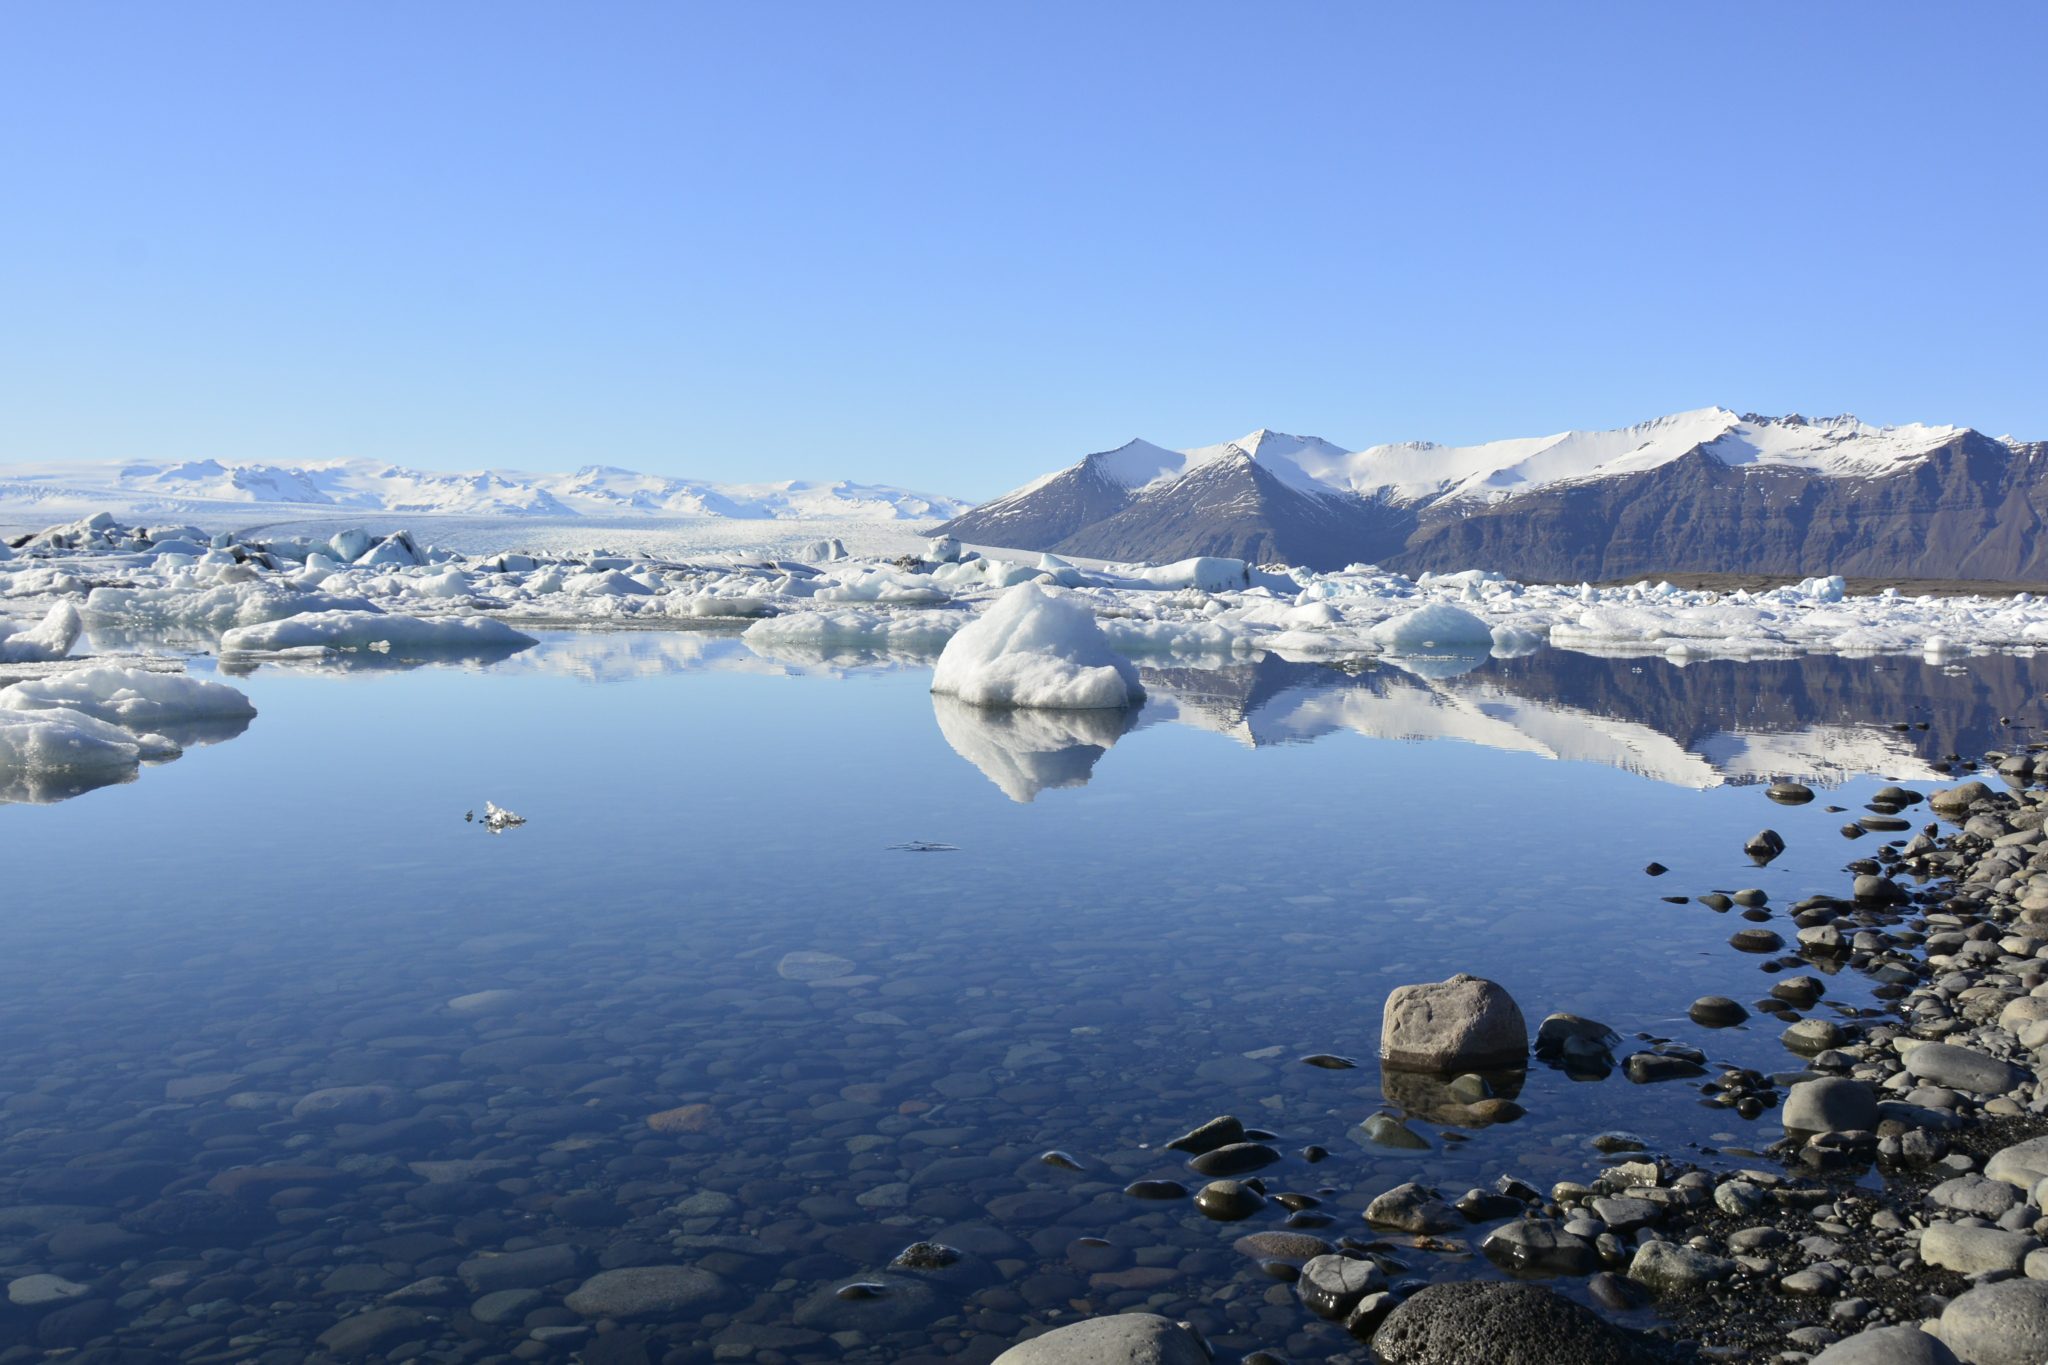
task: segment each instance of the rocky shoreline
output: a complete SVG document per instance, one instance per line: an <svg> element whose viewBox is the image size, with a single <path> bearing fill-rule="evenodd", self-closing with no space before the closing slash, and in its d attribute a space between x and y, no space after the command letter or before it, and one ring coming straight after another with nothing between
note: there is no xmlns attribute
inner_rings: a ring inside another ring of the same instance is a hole
<svg viewBox="0 0 2048 1365"><path fill-rule="evenodd" d="M1928 794L1888 787L1844 836L1899 835L1850 865L1847 895L1816 894L1788 908L1795 950L1773 928L1738 929L1731 946L1761 954L1774 988L1752 1007L1785 1023L1784 1044L1804 1067L1770 1074L1711 1066L1699 1050L1657 1039L1619 1059L1621 1040L1595 1021L1554 1014L1536 1032L1537 1060L1566 1069L1621 1067L1632 1081L1695 1085L1703 1101L1781 1125L1785 1136L1760 1153L1703 1150L1707 1163L1647 1150L1623 1134L1595 1140L1611 1158L1588 1178L1540 1190L1510 1174L1461 1196L1411 1182L1374 1196L1362 1235L1337 1236L1327 1217L1301 1217L1302 1231L1267 1237L1266 1271L1292 1288L1303 1312L1342 1322L1385 1365L1591 1361L1812 1361L1819 1365L2038 1365L2048 1359L2048 1100L2040 1070L2048 1042L2048 755L1988 753L2007 790L1974 780ZM1389 1001L1382 1049L1407 1110L1421 1094L1429 1119L1477 1126L1518 1116L1484 1070L1503 1066L1503 1038L1527 1046L1519 1009L1494 983L1464 977L1397 990ZM1211 1353L1192 1328L1141 1312L1059 1328L998 1357L1009 1365L1205 1361ZM1210 1217L1241 1218L1275 1193L1250 1173L1279 1158L1262 1134L1224 1116L1174 1140L1197 1175L1217 1176L1196 1198ZM1418 1277L1417 1253L1458 1253L1471 1245L1512 1281ZM1881 1009L1825 1009L1827 977L1848 971L1869 977ZM1751 1018L1741 1003L1712 996L1693 1005L1694 1021L1714 1028ZM1759 894L1698 898L1760 924L1778 917ZM1384 1113L1366 1125L1377 1142L1403 1145L1404 1119ZM1767 829L1746 850L1761 864L1784 850L1783 839ZM1770 796L1789 805L1813 799L1807 788L1781 783ZM1284 1354L1264 1349L1241 1357L1245 1365L1283 1365ZM1915 830L1901 812L1924 804L1936 818Z"/></svg>

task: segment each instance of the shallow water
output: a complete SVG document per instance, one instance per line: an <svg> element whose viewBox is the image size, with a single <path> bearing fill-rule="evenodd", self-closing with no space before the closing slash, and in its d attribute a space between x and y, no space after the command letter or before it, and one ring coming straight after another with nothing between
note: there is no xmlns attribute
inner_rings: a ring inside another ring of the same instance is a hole
<svg viewBox="0 0 2048 1365"><path fill-rule="evenodd" d="M483 1254L557 1242L572 1249L494 1324L472 1318L476 1286L424 1292L363 1347L368 1358L567 1357L590 1344L562 1295L601 1267L689 1262L714 1272L701 1304L609 1335L683 1360L987 1360L1031 1324L1143 1304L1198 1322L1227 1359L1262 1345L1308 1360L1364 1357L1339 1328L1316 1322L1232 1240L1283 1225L1278 1205L1238 1225L1120 1193L1136 1178L1196 1179L1158 1144L1220 1112L1276 1132L1286 1159L1262 1173L1272 1190L1326 1191L1327 1236L1364 1235L1363 1204L1409 1178L1458 1194L1507 1170L1540 1185L1599 1169L1590 1136L1626 1128L1661 1149L1738 1164L1781 1131L1701 1104L1691 1083L1576 1082L1538 1065L1520 1086L1521 1120L1468 1130L1417 1119L1426 1150L1388 1150L1353 1133L1383 1102L1374 1049L1390 987L1470 970L1505 983L1533 1023L1556 1009L1690 1045L1722 1064L1791 1070L1772 1018L1711 1032L1685 1018L1695 996L1760 997L1766 962L1726 946L1742 919L1660 897L1760 886L1776 904L1847 887L1842 864L1881 843L1836 833L1886 778L1930 786L1929 760L2009 741L2040 695L2030 659L1669 663L1549 653L1416 671L1263 662L1146 671L1153 700L1136 718L1003 718L938 706L916 661L771 660L715 634L560 635L495 666L336 671L261 668L238 681L260 710L248 732L73 801L0 810L9 924L0 988L0 1279L51 1271L88 1288L54 1339L40 1309L0 1319L11 1340L155 1346L169 1357L295 1360L336 1321ZM884 1271L897 1249L926 1236L963 1250L961 1263L930 1276ZM1755 780L1779 772L1840 782L1801 809L1769 804ZM1414 1251L1416 1275L1492 1273L1476 1257ZM530 821L498 836L463 818L490 799ZM1741 844L1769 824L1791 847L1763 869ZM268 1183L220 1173L282 1162L307 1169ZM1830 1003L1868 1004L1861 977L1835 976ZM1302 1065L1324 1051L1361 1060L1355 1071ZM362 1086L325 1113L305 1095ZM854 1280L882 1283L878 1298L836 1298ZM1079 1173L1039 1162L1047 1148L1075 1156Z"/></svg>

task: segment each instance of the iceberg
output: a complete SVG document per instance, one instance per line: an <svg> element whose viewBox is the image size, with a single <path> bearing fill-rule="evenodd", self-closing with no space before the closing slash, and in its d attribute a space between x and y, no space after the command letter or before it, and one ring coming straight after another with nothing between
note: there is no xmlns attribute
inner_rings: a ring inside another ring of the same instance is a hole
<svg viewBox="0 0 2048 1365"><path fill-rule="evenodd" d="M1144 692L1135 667L1112 649L1086 603L1029 583L1009 589L987 611L954 634L937 662L931 690L981 706L1077 709L1124 708L1142 701Z"/></svg>
<svg viewBox="0 0 2048 1365"><path fill-rule="evenodd" d="M60 800L94 788L134 779L141 763L173 760L183 751L177 743L159 734L132 732L78 711L55 708L25 711L0 710L0 801L42 803Z"/></svg>
<svg viewBox="0 0 2048 1365"><path fill-rule="evenodd" d="M267 654L309 649L332 651L378 650L404 654L494 653L511 652L535 644L535 639L496 620L482 617L426 618L385 613L352 611L323 611L228 630L221 638L221 654Z"/></svg>
<svg viewBox="0 0 2048 1365"><path fill-rule="evenodd" d="M128 667L100 666L73 670L49 677L20 682L0 690L0 710L20 712L67 710L133 730L160 730L173 723L226 721L254 717L255 710L244 693L232 687L183 675Z"/></svg>
<svg viewBox="0 0 2048 1365"><path fill-rule="evenodd" d="M0 634L0 663L32 663L53 661L68 656L84 628L77 607L69 601L61 601L51 607L38 626L8 634Z"/></svg>
<svg viewBox="0 0 2048 1365"><path fill-rule="evenodd" d="M1391 653L1453 653L1490 651L1494 643L1492 627L1478 616L1446 602L1432 602L1383 621L1370 630L1371 639L1381 648Z"/></svg>

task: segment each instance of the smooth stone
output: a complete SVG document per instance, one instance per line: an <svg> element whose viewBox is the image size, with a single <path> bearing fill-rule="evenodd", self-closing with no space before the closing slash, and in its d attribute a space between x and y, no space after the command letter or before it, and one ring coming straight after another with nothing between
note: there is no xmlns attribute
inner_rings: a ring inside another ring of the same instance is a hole
<svg viewBox="0 0 2048 1365"><path fill-rule="evenodd" d="M1433 1190L1414 1182L1409 1182L1383 1193L1371 1201L1365 1212L1365 1220L1375 1226L1413 1233L1430 1233L1447 1231L1464 1225L1462 1216Z"/></svg>
<svg viewBox="0 0 2048 1365"><path fill-rule="evenodd" d="M1912 1326L1892 1326L1869 1329L1829 1346L1811 1361L1811 1365L1960 1365L1955 1354L1940 1340Z"/></svg>
<svg viewBox="0 0 2048 1365"><path fill-rule="evenodd" d="M33 1274L8 1281L7 1298L11 1304L21 1307L45 1307L82 1298L91 1292L89 1286L76 1283L53 1274Z"/></svg>
<svg viewBox="0 0 2048 1365"><path fill-rule="evenodd" d="M2027 1254L2041 1246L2031 1235L1990 1227L1981 1227L1937 1221L1925 1228L1920 1241L1920 1257L1926 1264L1968 1275L1976 1275L1989 1271L2020 1272Z"/></svg>
<svg viewBox="0 0 2048 1365"><path fill-rule="evenodd" d="M1390 994L1383 1010L1381 1056L1388 1065L1413 1070L1444 1073L1494 1069L1521 1063L1528 1054L1528 1031L1520 1008L1504 988L1491 981L1461 973L1445 981L1396 987Z"/></svg>
<svg viewBox="0 0 2048 1365"><path fill-rule="evenodd" d="M1766 797L1781 804L1792 805L1805 804L1815 799L1815 794L1811 788L1802 783L1788 780L1773 783L1766 789Z"/></svg>
<svg viewBox="0 0 2048 1365"><path fill-rule="evenodd" d="M1738 1025L1749 1018L1748 1010L1731 998L1720 996L1705 996L1696 1000L1689 1009L1689 1016L1692 1021L1705 1027L1722 1028Z"/></svg>
<svg viewBox="0 0 2048 1365"><path fill-rule="evenodd" d="M2048 1360L2048 1283L2024 1279L2013 1279L1973 1288L1953 1298L1940 1315L1938 1329L1943 1342L1969 1365L2035 1365Z"/></svg>
<svg viewBox="0 0 2048 1365"><path fill-rule="evenodd" d="M1733 1261L1687 1246L1666 1242L1646 1242L1637 1251L1629 1266L1628 1277L1660 1293L1685 1293L1694 1291L1709 1283L1726 1279L1734 1274L1736 1267Z"/></svg>
<svg viewBox="0 0 2048 1365"><path fill-rule="evenodd" d="M1244 1142L1245 1130L1241 1121L1231 1114L1214 1118L1165 1144L1166 1148L1201 1155L1225 1146Z"/></svg>
<svg viewBox="0 0 2048 1365"><path fill-rule="evenodd" d="M1188 1164L1191 1169L1204 1176L1231 1176L1258 1170L1279 1160L1279 1154L1275 1149L1258 1142L1239 1142L1220 1147L1191 1158Z"/></svg>
<svg viewBox="0 0 2048 1365"><path fill-rule="evenodd" d="M1446 1282L1428 1285L1391 1310L1371 1338L1372 1351L1387 1365L1554 1365L1648 1365L1658 1358L1635 1338L1608 1323L1592 1311L1539 1285L1490 1282Z"/></svg>
<svg viewBox="0 0 2048 1365"><path fill-rule="evenodd" d="M1218 1221L1240 1221L1259 1211L1266 1202L1263 1196L1241 1181L1226 1179L1214 1181L1203 1187L1195 1197L1195 1205L1205 1216Z"/></svg>
<svg viewBox="0 0 2048 1365"><path fill-rule="evenodd" d="M470 1315L478 1322L487 1325L500 1325L521 1317L544 1300L537 1290L525 1289L514 1289L494 1292L477 1299L470 1308Z"/></svg>
<svg viewBox="0 0 2048 1365"><path fill-rule="evenodd" d="M1824 1078L1794 1084L1788 1089L1782 1111L1782 1119L1785 1129L1808 1133L1826 1133L1875 1130L1878 1120L1876 1098L1870 1087L1862 1082L1841 1078Z"/></svg>
<svg viewBox="0 0 2048 1365"><path fill-rule="evenodd" d="M2016 1188L2005 1181L1974 1174L1968 1174L1940 1182L1928 1192L1928 1199L1940 1207L1962 1214L1995 1220L2022 1202L2022 1196Z"/></svg>
<svg viewBox="0 0 2048 1365"><path fill-rule="evenodd" d="M695 1266L644 1266L605 1271L591 1277L563 1300L569 1309L585 1317L622 1319L696 1313L726 1298L728 1287L717 1275Z"/></svg>
<svg viewBox="0 0 2048 1365"><path fill-rule="evenodd" d="M1312 1259L1302 1266L1296 1285L1296 1293L1311 1311L1326 1319L1341 1320L1347 1317L1365 1295L1385 1287L1385 1275L1374 1262L1335 1255L1323 1255Z"/></svg>
<svg viewBox="0 0 2048 1365"><path fill-rule="evenodd" d="M1742 952L1761 953L1778 951L1784 947L1784 939L1774 931L1754 928L1747 928L1737 931L1729 938L1730 945Z"/></svg>
<svg viewBox="0 0 2048 1365"><path fill-rule="evenodd" d="M2048 1137L2039 1137L2005 1147L1991 1156L1984 1167L1984 1174L1989 1178L2006 1182L2026 1191L2031 1191L2044 1179L2048 1179Z"/></svg>
<svg viewBox="0 0 2048 1365"><path fill-rule="evenodd" d="M1529 1219L1505 1224L1488 1235L1481 1245L1482 1254L1502 1268L1521 1274L1587 1274L1598 1268L1598 1257L1592 1242L1566 1231L1552 1220Z"/></svg>
<svg viewBox="0 0 2048 1365"><path fill-rule="evenodd" d="M1905 1069L1911 1075L1940 1086L1989 1095L2002 1094L2030 1077L2016 1067L1974 1049L1949 1044L1925 1043L1906 1052L1903 1057Z"/></svg>
<svg viewBox="0 0 2048 1365"><path fill-rule="evenodd" d="M995 1365L1209 1365L1209 1354L1193 1331L1169 1319L1152 1314L1132 1313L1091 1319L1058 1328L1014 1346L995 1357Z"/></svg>
<svg viewBox="0 0 2048 1365"><path fill-rule="evenodd" d="M580 1268L580 1257L572 1246L553 1244L496 1255L473 1257L457 1266L457 1276L471 1291L479 1296L507 1289L538 1288L576 1275Z"/></svg>
<svg viewBox="0 0 2048 1365"><path fill-rule="evenodd" d="M1829 1019L1808 1018L1797 1022L1788 1027L1781 1036L1782 1043L1788 1050L1803 1056L1811 1056L1843 1045L1848 1037L1840 1025Z"/></svg>
<svg viewBox="0 0 2048 1365"><path fill-rule="evenodd" d="M319 1344L331 1354L342 1359L354 1359L378 1352L419 1335L425 1335L434 1330L427 1315L419 1310L403 1307L383 1307L370 1309L341 1320L317 1337Z"/></svg>

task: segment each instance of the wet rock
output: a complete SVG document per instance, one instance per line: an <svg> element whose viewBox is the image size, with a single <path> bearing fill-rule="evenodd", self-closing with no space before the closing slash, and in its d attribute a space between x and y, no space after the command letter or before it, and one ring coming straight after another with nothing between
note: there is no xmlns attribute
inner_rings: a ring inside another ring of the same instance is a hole
<svg viewBox="0 0 2048 1365"><path fill-rule="evenodd" d="M482 1295L507 1289L538 1288L575 1276L580 1270L580 1257L574 1247L553 1244L496 1255L473 1257L457 1266L457 1275L472 1293Z"/></svg>
<svg viewBox="0 0 2048 1365"><path fill-rule="evenodd" d="M1245 1130L1241 1121L1234 1116L1224 1115L1212 1119L1165 1144L1168 1149L1182 1151L1197 1155L1204 1154L1225 1146L1244 1142Z"/></svg>
<svg viewBox="0 0 2048 1365"><path fill-rule="evenodd" d="M1767 865L1785 851L1785 841L1775 830L1766 828L1751 836L1744 846L1745 853L1759 866Z"/></svg>
<svg viewBox="0 0 2048 1365"><path fill-rule="evenodd" d="M1826 1133L1875 1130L1878 1120L1875 1095L1866 1083L1843 1078L1825 1078L1793 1084L1788 1090L1782 1112L1782 1119L1786 1129L1809 1133Z"/></svg>
<svg viewBox="0 0 2048 1365"><path fill-rule="evenodd" d="M1723 1028L1737 1025L1749 1019L1748 1011L1735 1000L1722 996L1704 996L1696 1000L1689 1009L1689 1016L1695 1023L1712 1028Z"/></svg>
<svg viewBox="0 0 2048 1365"><path fill-rule="evenodd" d="M1787 780L1771 784L1766 791L1766 796L1773 801L1787 805L1798 805L1808 803L1815 799L1815 794L1811 788L1799 782Z"/></svg>
<svg viewBox="0 0 2048 1365"><path fill-rule="evenodd" d="M1367 1140L1376 1145L1402 1150L1423 1150L1429 1148L1429 1142L1409 1128L1405 1121L1394 1115L1381 1113L1369 1116L1360 1127Z"/></svg>
<svg viewBox="0 0 2048 1365"><path fill-rule="evenodd" d="M1324 1255L1313 1258L1303 1265L1296 1283L1296 1292L1306 1306L1320 1317L1335 1321L1348 1317L1365 1295L1385 1288L1385 1275L1374 1262L1335 1255Z"/></svg>
<svg viewBox="0 0 2048 1365"><path fill-rule="evenodd" d="M697 1314L727 1298L728 1285L715 1274L694 1266L647 1266L604 1271L590 1278L563 1300L568 1308L584 1317L621 1319Z"/></svg>
<svg viewBox="0 0 2048 1365"><path fill-rule="evenodd" d="M7 1288L8 1302L18 1307L39 1308L70 1302L84 1297L91 1292L89 1286L76 1283L53 1274L32 1274L9 1280Z"/></svg>
<svg viewBox="0 0 2048 1365"><path fill-rule="evenodd" d="M1445 981L1397 987L1389 996L1383 1014L1381 1053L1387 1065L1412 1070L1443 1073L1493 1069L1521 1063L1528 1053L1528 1032L1522 1013L1508 992L1496 983L1462 973Z"/></svg>
<svg viewBox="0 0 2048 1365"><path fill-rule="evenodd" d="M1939 1086L1983 1094L2002 1094L2029 1077L2016 1067L1974 1049L1949 1044L1925 1043L1905 1053L1903 1059L1906 1071L1913 1076Z"/></svg>
<svg viewBox="0 0 2048 1365"><path fill-rule="evenodd" d="M1624 1073L1632 1083L1647 1084L1699 1076L1705 1074L1705 1067L1688 1056L1644 1052L1630 1055L1624 1062Z"/></svg>
<svg viewBox="0 0 2048 1365"><path fill-rule="evenodd" d="M1869 1329L1829 1346L1813 1359L1810 1365L1958 1365L1957 1357L1946 1345L1934 1337L1912 1326L1893 1326Z"/></svg>
<svg viewBox="0 0 2048 1365"><path fill-rule="evenodd" d="M343 1319L319 1335L318 1342L329 1353L343 1360L357 1359L381 1351L399 1343L430 1332L431 1319L421 1310L403 1307L379 1307Z"/></svg>
<svg viewBox="0 0 2048 1365"><path fill-rule="evenodd" d="M953 1265L961 1259L960 1250L936 1241L925 1240L908 1245L892 1259L888 1268L893 1270L930 1271L940 1270Z"/></svg>
<svg viewBox="0 0 2048 1365"><path fill-rule="evenodd" d="M1782 1043L1789 1050L1803 1056L1813 1056L1825 1051L1842 1046L1848 1037L1841 1026L1829 1019L1809 1018L1797 1022L1787 1028L1781 1036Z"/></svg>
<svg viewBox="0 0 2048 1365"><path fill-rule="evenodd" d="M1374 1198L1365 1211L1365 1220L1375 1226L1413 1233L1431 1233L1445 1231L1462 1226L1463 1220L1454 1208L1443 1201L1436 1191L1411 1181Z"/></svg>
<svg viewBox="0 0 2048 1365"><path fill-rule="evenodd" d="M1566 1360L1578 1365L1651 1365L1658 1357L1637 1339L1604 1321L1590 1310L1540 1286L1526 1284L1451 1282L1428 1285L1391 1310L1372 1337L1372 1350L1388 1365L1553 1365Z"/></svg>
<svg viewBox="0 0 2048 1365"><path fill-rule="evenodd" d="M1189 1192L1185 1185L1178 1181L1154 1179L1134 1182L1124 1188L1124 1192L1127 1196L1140 1199L1160 1201L1186 1198Z"/></svg>
<svg viewBox="0 0 2048 1365"><path fill-rule="evenodd" d="M1726 1279L1734 1274L1736 1267L1733 1261L1687 1246L1666 1242L1646 1242L1637 1251L1629 1267L1628 1277L1660 1294L1684 1294L1698 1291L1708 1284Z"/></svg>
<svg viewBox="0 0 2048 1365"><path fill-rule="evenodd" d="M1195 1197L1196 1206L1205 1216L1218 1221L1240 1221L1258 1212L1266 1202L1263 1196L1243 1182L1227 1179L1214 1181L1204 1186Z"/></svg>
<svg viewBox="0 0 2048 1365"><path fill-rule="evenodd" d="M1256 1171L1279 1160L1279 1152L1260 1142L1239 1142L1216 1148L1193 1157L1188 1163L1189 1167L1198 1173L1207 1176L1230 1176Z"/></svg>
<svg viewBox="0 0 2048 1365"><path fill-rule="evenodd" d="M1853 885L1853 897L1860 905L1889 905L1901 903L1908 899L1905 891L1889 878L1881 875L1867 873L1856 876Z"/></svg>
<svg viewBox="0 0 2048 1365"><path fill-rule="evenodd" d="M1306 1056L1301 1059L1305 1064L1323 1069L1334 1070L1354 1069L1358 1065L1355 1060L1336 1055L1319 1053Z"/></svg>
<svg viewBox="0 0 2048 1365"><path fill-rule="evenodd" d="M2048 1358L2048 1282L2014 1279L1973 1288L1957 1296L1943 1310L1937 1327L1942 1340L1968 1365L2037 1365Z"/></svg>
<svg viewBox="0 0 2048 1365"><path fill-rule="evenodd" d="M1784 947L1784 939L1774 931L1756 928L1747 928L1737 931L1730 937L1729 944L1739 951L1754 953L1776 952Z"/></svg>
<svg viewBox="0 0 2048 1365"><path fill-rule="evenodd" d="M1234 1250L1255 1260L1268 1259L1305 1262L1317 1256L1331 1253L1333 1249L1328 1241L1306 1233L1282 1231L1269 1231L1249 1234L1238 1238L1232 1245Z"/></svg>
<svg viewBox="0 0 2048 1365"><path fill-rule="evenodd" d="M1209 1355L1196 1333L1169 1319L1152 1314L1134 1313L1091 1319L1061 1327L1008 1349L995 1358L996 1365L1209 1365Z"/></svg>
<svg viewBox="0 0 2048 1365"><path fill-rule="evenodd" d="M1482 1253L1497 1265L1518 1274L1578 1275L1590 1273L1598 1268L1598 1257L1591 1241L1566 1231L1552 1220L1529 1219L1505 1224L1491 1233L1481 1244Z"/></svg>

